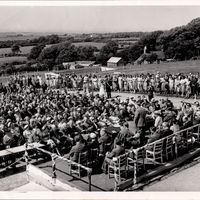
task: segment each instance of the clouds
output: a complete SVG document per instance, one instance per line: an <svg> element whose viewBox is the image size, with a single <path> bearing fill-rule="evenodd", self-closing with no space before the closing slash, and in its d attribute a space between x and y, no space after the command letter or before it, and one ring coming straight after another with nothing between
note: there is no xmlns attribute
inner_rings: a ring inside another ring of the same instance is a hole
<svg viewBox="0 0 200 200"><path fill-rule="evenodd" d="M52 31L59 32L107 32L140 31L149 31L161 29L168 29L177 26L186 24L192 19L200 16L200 6L161 6L89 6L80 6L50 7L46 7L0 7L0 31L19 31L48 32Z"/></svg>

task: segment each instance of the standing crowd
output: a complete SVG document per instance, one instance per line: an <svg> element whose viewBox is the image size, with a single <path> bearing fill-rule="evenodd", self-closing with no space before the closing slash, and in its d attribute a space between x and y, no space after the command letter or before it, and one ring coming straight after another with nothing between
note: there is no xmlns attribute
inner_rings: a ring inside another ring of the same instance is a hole
<svg viewBox="0 0 200 200"><path fill-rule="evenodd" d="M171 95L183 97L187 98L199 96L200 92L200 77L199 73L191 74L193 73L187 74L180 73L178 74L172 74L168 73L162 74L158 72L154 74L146 73L148 74L126 75L128 74L107 75L98 75L94 74L94 75L89 74L83 75L79 75L73 74L63 75L59 77L58 85L61 86L66 87L70 90L82 89L85 91L97 91L101 90L102 84L105 89L110 87L111 91L120 92L143 93L147 93L145 94L151 93L152 87L155 93L162 95Z"/></svg>

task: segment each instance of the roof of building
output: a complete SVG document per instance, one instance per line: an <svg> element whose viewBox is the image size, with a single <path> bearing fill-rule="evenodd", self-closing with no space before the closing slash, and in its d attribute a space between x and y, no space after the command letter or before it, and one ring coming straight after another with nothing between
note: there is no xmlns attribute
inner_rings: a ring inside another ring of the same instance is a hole
<svg viewBox="0 0 200 200"><path fill-rule="evenodd" d="M112 57L106 62L115 63L117 63L123 58L119 57Z"/></svg>
<svg viewBox="0 0 200 200"><path fill-rule="evenodd" d="M76 61L72 62L65 62L61 63L65 66L66 65L81 65L85 66L92 65L96 62L94 61Z"/></svg>
<svg viewBox="0 0 200 200"><path fill-rule="evenodd" d="M94 61L77 61L74 63L79 64L94 64L96 62Z"/></svg>

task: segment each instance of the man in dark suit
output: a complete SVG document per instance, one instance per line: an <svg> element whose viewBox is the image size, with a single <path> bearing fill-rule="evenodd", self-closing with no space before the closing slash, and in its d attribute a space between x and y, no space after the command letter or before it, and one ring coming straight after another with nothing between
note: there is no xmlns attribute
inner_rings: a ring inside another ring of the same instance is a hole
<svg viewBox="0 0 200 200"><path fill-rule="evenodd" d="M147 144L149 144L155 141L160 139L161 138L160 131L155 129L157 128L155 127L154 126L151 130L151 134L147 142Z"/></svg>
<svg viewBox="0 0 200 200"><path fill-rule="evenodd" d="M111 98L112 85L112 81L111 77L107 77L105 83L106 88L107 98Z"/></svg>
<svg viewBox="0 0 200 200"><path fill-rule="evenodd" d="M76 137L75 135L75 139L74 137L76 143L71 149L71 150L68 155L68 158L69 156L71 160L75 162L78 162L78 157L79 153L85 152L86 151L86 147L85 142L84 143L81 139L81 136L77 135Z"/></svg>
<svg viewBox="0 0 200 200"><path fill-rule="evenodd" d="M117 157L124 154L125 153L125 149L122 145L121 141L119 140L117 140L116 142L116 146L109 154L109 152L107 153L104 161L103 164L102 168L105 173L107 173L107 169L109 164L112 165L113 163L113 158L116 157Z"/></svg>
<svg viewBox="0 0 200 200"><path fill-rule="evenodd" d="M106 152L104 152L108 150L107 149L106 150L105 145L111 143L112 139L111 140L110 134L109 136L105 129L105 127L103 127L102 129L101 127L100 134L100 139L99 137L98 142L100 146L99 145L100 150L100 154L105 155ZM108 147L111 148L111 146Z"/></svg>
<svg viewBox="0 0 200 200"><path fill-rule="evenodd" d="M145 142L145 135L146 121L146 117L147 111L143 106L142 102L140 101L137 102L138 108L136 110L134 118L134 122L137 129L140 130L140 142L142 146Z"/></svg>

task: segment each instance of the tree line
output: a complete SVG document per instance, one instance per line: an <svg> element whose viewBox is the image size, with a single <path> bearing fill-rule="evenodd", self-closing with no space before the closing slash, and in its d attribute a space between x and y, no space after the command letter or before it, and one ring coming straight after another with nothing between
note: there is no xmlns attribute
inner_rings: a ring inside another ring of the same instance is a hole
<svg viewBox="0 0 200 200"><path fill-rule="evenodd" d="M121 57L127 62L132 62L136 60L143 52L144 46L147 46L147 49L149 52L158 50L162 50L165 54L166 58L173 58L177 60L186 60L190 59L194 57L199 57L200 53L200 18L196 18L189 23L187 25L173 28L167 31L156 31L144 34L136 43L123 50L120 54Z"/></svg>

